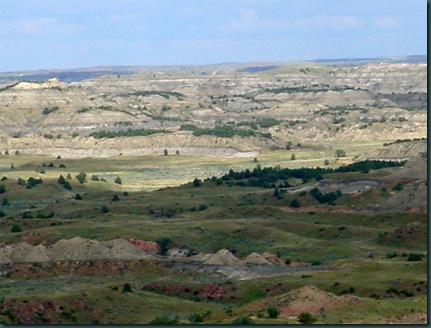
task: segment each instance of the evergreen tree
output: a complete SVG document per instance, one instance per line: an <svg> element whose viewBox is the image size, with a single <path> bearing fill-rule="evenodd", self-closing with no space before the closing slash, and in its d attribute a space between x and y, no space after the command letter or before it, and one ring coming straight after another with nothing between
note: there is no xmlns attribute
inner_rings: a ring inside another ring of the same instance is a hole
<svg viewBox="0 0 431 328"><path fill-rule="evenodd" d="M66 182L65 178L61 175L60 175L58 179L58 183L64 185Z"/></svg>
<svg viewBox="0 0 431 328"><path fill-rule="evenodd" d="M87 174L83 172L80 172L79 174L74 177L76 178L78 182L82 184L86 182L86 180Z"/></svg>

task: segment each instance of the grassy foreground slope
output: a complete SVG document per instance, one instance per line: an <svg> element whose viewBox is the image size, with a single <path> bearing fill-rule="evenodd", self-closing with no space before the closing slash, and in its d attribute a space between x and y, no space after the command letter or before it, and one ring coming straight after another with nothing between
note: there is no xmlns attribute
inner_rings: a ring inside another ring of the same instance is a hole
<svg viewBox="0 0 431 328"><path fill-rule="evenodd" d="M4 169L0 177L4 189L0 196L2 216L0 220L0 238L3 245L25 241L33 245L51 245L61 239L70 239L77 236L99 240L126 238L155 241L167 238L175 245L188 248L193 253L214 253L221 249L232 250L239 259L254 252L274 254L283 267L290 268L290 263L300 263L302 268L281 273L274 269L256 274L233 268L232 274L223 273L216 267L202 267L188 261L162 257L141 261L88 261L48 263L32 262L1 265L7 274L0 276L0 323L143 323L156 322L199 323L232 323L236 318L247 317L258 323L298 323L298 318L287 300L298 302L304 311L312 312L318 323L421 323L426 313L427 277L427 215L423 209L415 208L401 212L387 210L380 206L393 197L400 195L413 178L395 174L405 168L399 168L326 174L310 179L289 178L266 188L237 184L242 180L215 178L204 181L203 177L182 185L148 192L129 187L129 178L119 172L131 171L136 162L118 158L74 160L16 156L15 169L10 169L3 158ZM182 160L189 165L190 158L181 156L149 156L138 160L168 164L171 171L182 167ZM325 191L322 182L341 190L333 200L321 203L310 191L317 186L323 195L332 191ZM306 296L325 299L324 310L307 309ZM208 164L208 172L222 163L211 159L203 158L192 168L198 172ZM239 164L235 171L256 168L257 164L249 159L236 159ZM76 178L83 164L87 169L86 183L79 183ZM268 318L268 307L276 307L280 313L277 318ZM31 176L43 179L41 184L28 183ZM370 188L356 187L352 182L369 183ZM61 174L70 185L70 189L58 181ZM125 183L116 184L113 179L119 175ZM299 288L303 293L292 294ZM282 153L276 152L273 159ZM330 167L336 164L333 158Z"/></svg>

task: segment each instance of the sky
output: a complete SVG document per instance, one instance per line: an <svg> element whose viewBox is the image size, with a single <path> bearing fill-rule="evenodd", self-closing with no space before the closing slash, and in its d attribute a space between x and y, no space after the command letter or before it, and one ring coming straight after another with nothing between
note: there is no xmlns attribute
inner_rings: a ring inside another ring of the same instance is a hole
<svg viewBox="0 0 431 328"><path fill-rule="evenodd" d="M112 65L177 65L210 64L229 62L278 62L322 59L417 55L427 53L427 0L422 0L5 0L0 3L0 71L12 71L46 69L65 69Z"/></svg>

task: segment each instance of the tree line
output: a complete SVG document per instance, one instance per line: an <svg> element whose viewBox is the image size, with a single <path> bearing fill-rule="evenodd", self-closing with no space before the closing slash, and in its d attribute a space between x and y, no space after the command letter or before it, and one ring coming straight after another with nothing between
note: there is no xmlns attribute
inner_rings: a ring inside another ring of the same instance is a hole
<svg viewBox="0 0 431 328"><path fill-rule="evenodd" d="M240 186L244 186L268 188L272 188L276 187L276 183L280 181L284 181L284 183L280 183L279 187L283 188L290 187L287 180L291 178L301 179L305 183L312 179L319 180L323 179L323 174L336 173L359 172L366 173L370 170L374 170L391 167L396 167L403 166L407 161L399 161L401 162L391 161L367 160L335 168L319 168L321 167L311 168L281 169L279 166L262 168L259 164L252 170L248 169L241 171L237 171L231 170L220 178L216 178L214 177L208 180L215 181L219 184L225 183L230 184L234 184Z"/></svg>

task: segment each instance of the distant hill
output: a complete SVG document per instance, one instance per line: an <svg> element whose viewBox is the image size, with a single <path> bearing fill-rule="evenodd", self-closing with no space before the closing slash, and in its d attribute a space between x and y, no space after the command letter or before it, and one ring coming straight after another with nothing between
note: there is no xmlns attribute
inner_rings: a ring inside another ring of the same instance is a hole
<svg viewBox="0 0 431 328"><path fill-rule="evenodd" d="M207 75L209 70L215 70L220 68L235 67L239 72L256 73L275 69L290 63L287 62L283 63L271 63L223 63L203 65L148 66L104 66L70 69L61 69L28 71L6 72L0 72L0 82L15 81L32 81L36 82L45 81L51 78L55 78L60 81L68 83L81 81L107 75L127 75L158 70L178 72L178 70L185 71L190 71L203 68L202 75ZM303 62L359 65L363 64L380 62L391 63L427 63L427 55L412 55L410 56L386 57L355 58L317 59Z"/></svg>
<svg viewBox="0 0 431 328"><path fill-rule="evenodd" d="M326 59L320 59L312 60L312 62L319 63L345 63L358 64L362 63L364 64L377 62L398 63L427 63L427 55L412 55L410 56L384 57L357 58L348 58Z"/></svg>

